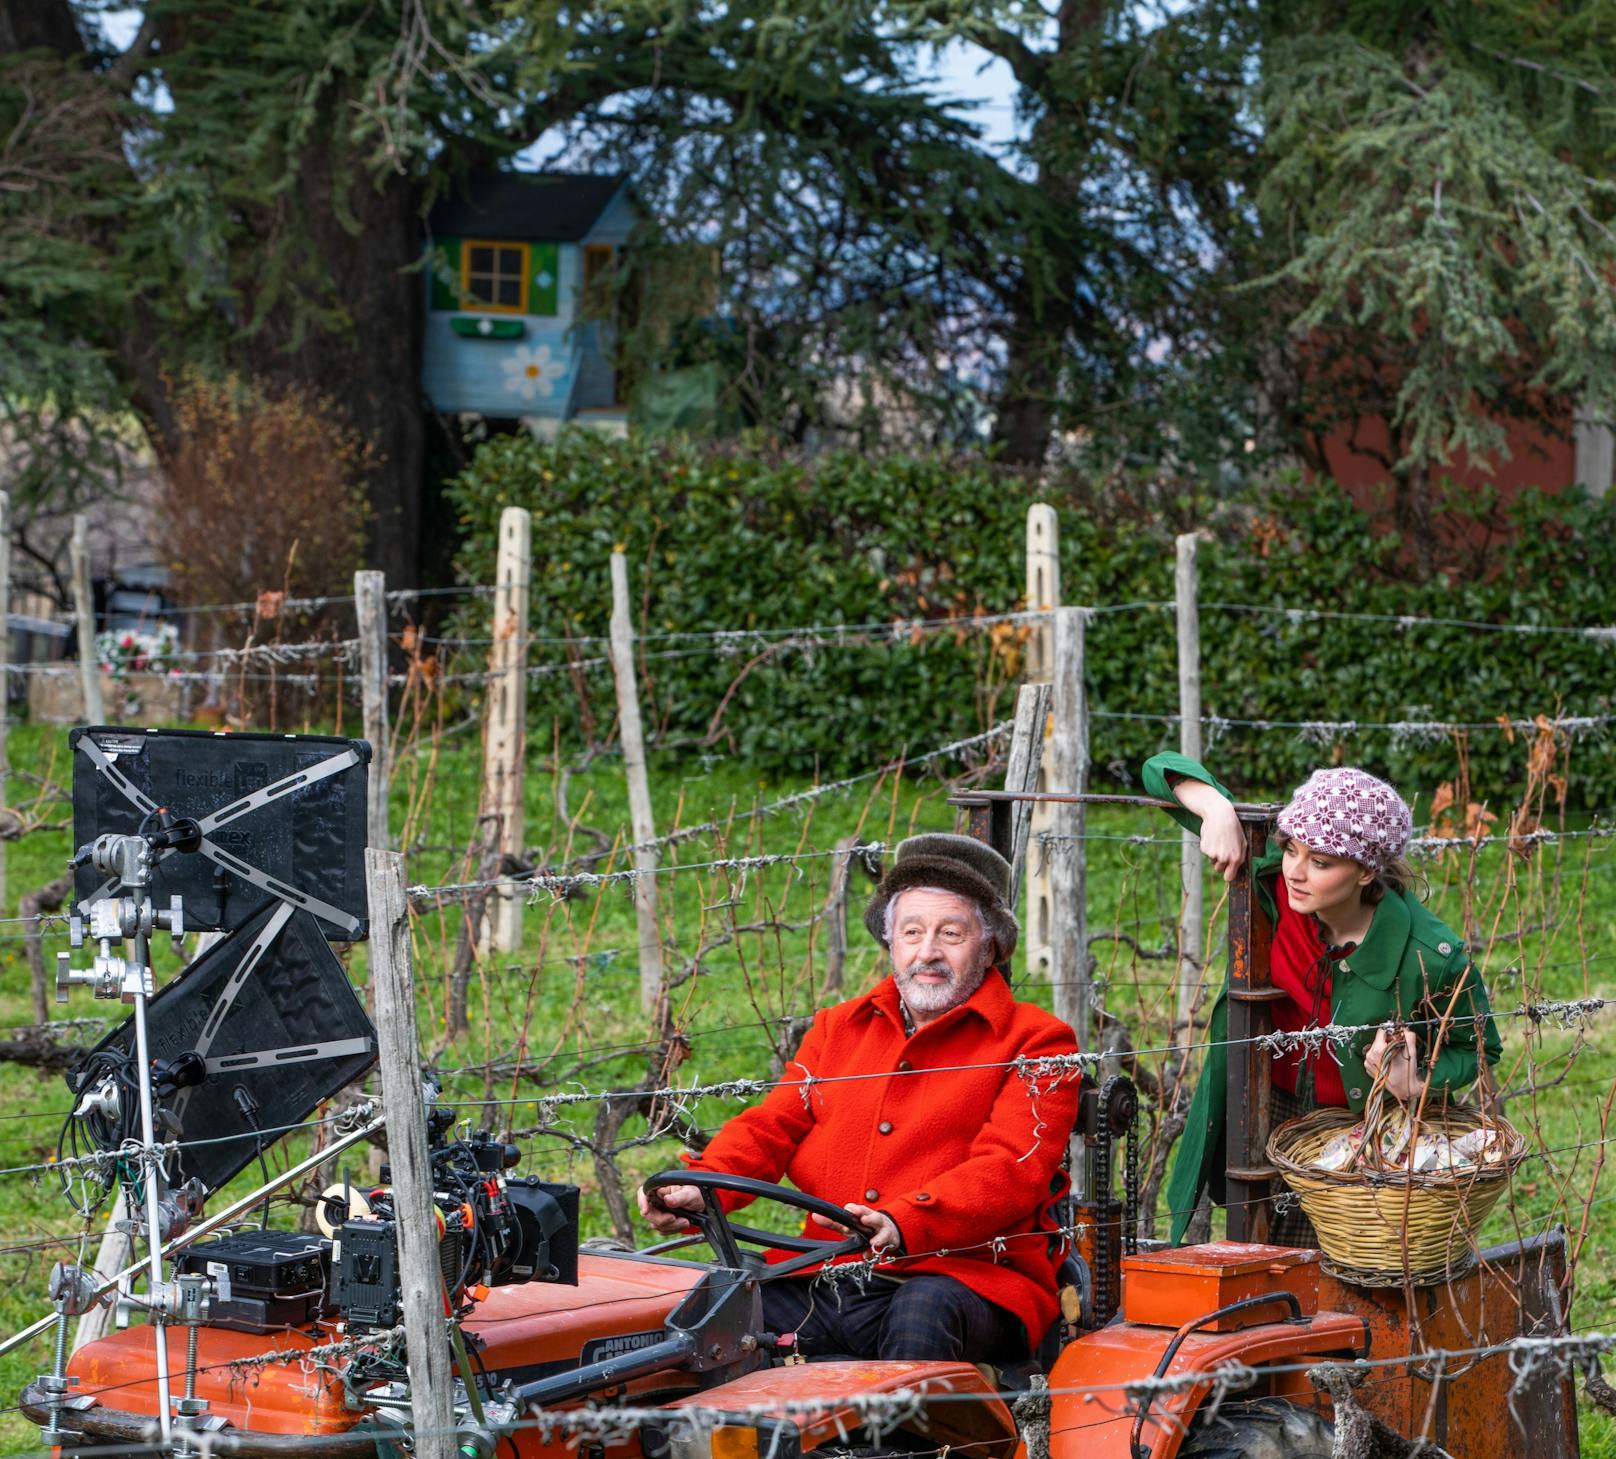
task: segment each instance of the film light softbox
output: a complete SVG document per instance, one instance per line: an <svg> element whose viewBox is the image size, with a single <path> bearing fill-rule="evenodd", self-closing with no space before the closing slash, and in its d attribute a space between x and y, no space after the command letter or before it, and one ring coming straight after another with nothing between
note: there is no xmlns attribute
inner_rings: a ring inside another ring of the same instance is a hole
<svg viewBox="0 0 1616 1459"><path fill-rule="evenodd" d="M204 952L183 975L166 985L148 1004L149 1044L153 1060L170 1060L190 1051L203 1057L206 1073L201 1084L181 1089L164 1102L182 1124L176 1183L196 1176L215 1192L280 1137L285 1127L304 1121L322 1102L365 1073L376 1060L375 1030L314 917L283 902L262 905L243 926ZM108 1035L96 1049L118 1048L133 1057L135 1038L132 1018Z"/></svg>
<svg viewBox="0 0 1616 1459"><path fill-rule="evenodd" d="M160 909L176 894L182 896L185 930L232 930L268 903L286 902L312 915L329 940L359 940L369 933L364 863L369 746L365 741L331 737L96 727L71 731L75 846L83 846L104 833L135 834L147 816L160 807L199 823L203 840L197 853L165 852L154 868L150 895ZM118 894L117 886L83 865L75 873L75 900L81 913L90 902Z"/></svg>

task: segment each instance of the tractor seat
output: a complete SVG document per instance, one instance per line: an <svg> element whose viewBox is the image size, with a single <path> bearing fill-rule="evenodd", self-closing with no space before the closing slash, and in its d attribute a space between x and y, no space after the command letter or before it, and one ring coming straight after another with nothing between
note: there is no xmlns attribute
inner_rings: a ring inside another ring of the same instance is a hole
<svg viewBox="0 0 1616 1459"><path fill-rule="evenodd" d="M1066 1341L1065 1328L1070 1325L1086 1329L1093 1327L1093 1276L1086 1261L1074 1253L1068 1253L1057 1272L1061 1310L1034 1351L1027 1358L998 1367L995 1378L990 1378L1003 1391L1020 1393L1028 1389L1034 1376L1047 1374Z"/></svg>

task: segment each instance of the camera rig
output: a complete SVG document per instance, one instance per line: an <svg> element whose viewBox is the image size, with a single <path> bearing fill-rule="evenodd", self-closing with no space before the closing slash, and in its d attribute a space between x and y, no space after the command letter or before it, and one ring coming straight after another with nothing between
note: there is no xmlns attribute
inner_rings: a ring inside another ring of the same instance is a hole
<svg viewBox="0 0 1616 1459"><path fill-rule="evenodd" d="M483 1131L452 1141L445 1138L455 1121L454 1109L429 1104L427 1120L440 1267L450 1314L461 1315L489 1288L537 1280L573 1284L577 1283L578 1187L545 1183L536 1176L506 1176L520 1159L520 1149ZM332 1259L336 1308L353 1330L396 1326L403 1313L397 1254L397 1223L392 1190L385 1185L356 1201L351 1192L326 1192L317 1214L322 1228L334 1231ZM382 1166L383 1181L390 1179L389 1166Z"/></svg>

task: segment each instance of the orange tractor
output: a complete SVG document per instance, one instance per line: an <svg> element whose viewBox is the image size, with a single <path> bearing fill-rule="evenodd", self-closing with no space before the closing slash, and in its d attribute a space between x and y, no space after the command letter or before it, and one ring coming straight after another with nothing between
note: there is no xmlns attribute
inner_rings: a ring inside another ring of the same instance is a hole
<svg viewBox="0 0 1616 1459"><path fill-rule="evenodd" d="M797 1459L806 1455L945 1455L955 1450L982 1459L1298 1459L1337 1454L1447 1453L1458 1459L1577 1455L1574 1391L1568 1370L1550 1364L1510 1365L1510 1340L1566 1334L1566 1245L1559 1232L1499 1248L1440 1287L1354 1287L1323 1272L1318 1253L1266 1244L1268 1062L1249 1042L1268 1025L1267 930L1247 889L1236 887L1230 930L1231 1022L1228 1240L1176 1249L1136 1241L1135 1091L1121 1076L1086 1088L1076 1146L1086 1166L1085 1202L1066 1214L1078 1237L1060 1320L1033 1361L999 1373L956 1362L791 1361L760 1319L759 1285L864 1245L858 1230L831 1244L747 1229L726 1216L714 1193L731 1190L847 1223L840 1209L791 1189L714 1173L666 1172L646 1184L699 1183L709 1195L698 1224L713 1260L671 1254L691 1237L644 1251L578 1248L576 1191L512 1174L519 1152L485 1136L451 1141L452 1111L431 1112L432 1157L447 1308L440 1339L454 1348L453 1447L468 1456L677 1459ZM135 1324L89 1344L23 1394L23 1407L54 1447L77 1453L153 1440L159 1409L155 1334L163 1333L177 1397L167 1446L270 1459L416 1449L389 1191L332 1212L333 1237L247 1230L214 1240L175 1242L175 1278L163 1289L168 1325ZM1003 839L1010 795L969 798L974 833ZM61 1324L97 1299L96 1284L69 1270L56 1283ZM791 1259L766 1266L748 1246L792 1250ZM1262 817L1248 815L1247 834L1260 847Z"/></svg>

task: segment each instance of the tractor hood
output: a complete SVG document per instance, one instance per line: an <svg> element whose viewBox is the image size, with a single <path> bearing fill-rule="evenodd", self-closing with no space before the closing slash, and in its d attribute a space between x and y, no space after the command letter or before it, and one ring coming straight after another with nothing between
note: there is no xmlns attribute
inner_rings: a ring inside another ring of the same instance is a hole
<svg viewBox="0 0 1616 1459"><path fill-rule="evenodd" d="M622 1356L664 1339L666 1317L709 1269L702 1264L625 1253L584 1251L579 1254L578 1286L535 1283L494 1288L464 1322L464 1331L481 1342L481 1360L488 1370L524 1383L611 1357Z"/></svg>

